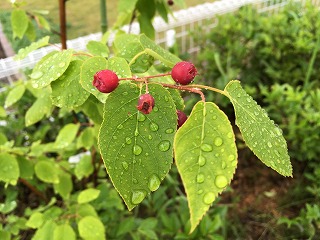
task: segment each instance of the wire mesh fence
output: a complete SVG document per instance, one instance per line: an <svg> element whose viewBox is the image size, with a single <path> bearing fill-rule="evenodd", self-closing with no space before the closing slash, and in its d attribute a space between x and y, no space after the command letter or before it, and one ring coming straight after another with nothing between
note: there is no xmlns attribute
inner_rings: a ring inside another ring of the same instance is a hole
<svg viewBox="0 0 320 240"><path fill-rule="evenodd" d="M178 43L178 48L180 53L194 54L199 51L199 48L193 39L192 34L197 35L207 33L218 24L218 16L227 13L233 12L243 6L250 4L254 5L260 12L268 12L271 14L278 11L293 0L222 0L211 3L207 3L175 12L169 18L168 24L161 18L157 16L154 20L154 24L156 32L155 39L159 45L167 49L171 47L174 43ZM21 61L16 61L11 57L0 59L0 92L4 90L6 86L10 85L18 78L24 79L25 77L23 73L26 69L31 68L44 56L57 48L53 46L48 46L34 51ZM100 40L102 33L96 33L66 41L68 48L82 51L86 49L86 44L92 40ZM137 34L140 32L138 23L134 23L130 27L125 25L124 30ZM320 6L320 0L312 0L311 2L316 6ZM308 0L295 0L304 4ZM109 43L113 42L111 37Z"/></svg>

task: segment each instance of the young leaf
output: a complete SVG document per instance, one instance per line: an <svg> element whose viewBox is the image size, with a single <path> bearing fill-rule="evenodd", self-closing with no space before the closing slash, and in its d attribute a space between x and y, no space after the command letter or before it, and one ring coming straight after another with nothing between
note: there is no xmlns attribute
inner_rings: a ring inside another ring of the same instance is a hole
<svg viewBox="0 0 320 240"><path fill-rule="evenodd" d="M88 51L94 55L101 56L107 58L109 55L109 47L108 49L107 45L97 41L89 41L86 47L87 47Z"/></svg>
<svg viewBox="0 0 320 240"><path fill-rule="evenodd" d="M95 200L97 197L98 199L99 193L100 195L100 190L95 189L91 188L87 189L86 189L80 192L80 194L79 194L77 199L78 203L83 204L81 203L85 203Z"/></svg>
<svg viewBox="0 0 320 240"><path fill-rule="evenodd" d="M79 181L81 179L84 177L88 177L93 171L94 170L92 164L91 156L85 155L80 159L80 160L78 164L76 165L75 170L75 175Z"/></svg>
<svg viewBox="0 0 320 240"><path fill-rule="evenodd" d="M51 84L52 91L51 95L52 103L58 107L63 108L72 109L81 105L86 101L90 94L83 88L79 82L80 80L80 72L83 61L77 60L71 62L67 70L63 73L64 74Z"/></svg>
<svg viewBox="0 0 320 240"><path fill-rule="evenodd" d="M51 37L47 36L45 37L44 37L35 42L34 42L30 45L24 48L20 49L19 49L18 53L14 58L14 60L21 60L25 58L28 54L37 49L44 46L48 45L49 39Z"/></svg>
<svg viewBox="0 0 320 240"><path fill-rule="evenodd" d="M38 178L42 181L47 183L51 183L58 184L59 182L58 169L54 162L47 160L45 161L40 161L35 164L35 173Z"/></svg>
<svg viewBox="0 0 320 240"><path fill-rule="evenodd" d="M15 39L17 37L21 39L25 33L28 27L29 21L29 19L25 11L21 9L16 9L12 11L11 18L11 22L13 34L13 38Z"/></svg>
<svg viewBox="0 0 320 240"><path fill-rule="evenodd" d="M237 151L235 143L235 139L232 127L226 115L212 102L198 102L194 107L188 119L177 132L174 141L175 161L186 192L189 206L191 226L190 233L194 230L215 199L228 185L233 177L237 164Z"/></svg>
<svg viewBox="0 0 320 240"><path fill-rule="evenodd" d="M288 154L286 141L283 136L280 128L274 124L274 122L269 118L267 114L244 90L241 86L239 81L230 81L224 90L234 106L236 118L236 123L242 134L243 138L247 145L262 162L276 171L283 176L292 176L292 167L290 162L290 158Z"/></svg>
<svg viewBox="0 0 320 240"><path fill-rule="evenodd" d="M18 84L20 85L16 85L8 94L5 101L5 108L9 107L15 103L20 100L20 99L23 95L26 89L24 84Z"/></svg>
<svg viewBox="0 0 320 240"><path fill-rule="evenodd" d="M56 80L65 72L69 65L72 58L73 50L63 50L65 51L56 52L43 60L44 61L39 61L34 68L31 75L30 76L32 80L32 84L34 88L43 88L47 86L52 82Z"/></svg>
<svg viewBox="0 0 320 240"><path fill-rule="evenodd" d="M68 199L73 188L73 186L71 176L70 174L63 171L60 171L59 176L59 182L60 183L54 184L54 189L56 193L60 194L60 196L64 199Z"/></svg>
<svg viewBox="0 0 320 240"><path fill-rule="evenodd" d="M129 210L133 209L137 205L144 199L147 194L157 189L171 167L173 147L172 146L174 133L177 125L177 117L174 103L168 91L158 84L149 84L149 91L155 100L155 106L150 114L145 115L137 110L136 106L140 95L145 93L145 89L139 88L136 84L130 83L123 83L113 92L109 96L105 105L103 120L99 135L99 148L107 170L110 177L115 187L125 202Z"/></svg>
<svg viewBox="0 0 320 240"><path fill-rule="evenodd" d="M5 183L9 183L13 185L16 185L18 179L20 174L19 167L17 160L14 156L7 153L0 153L0 181L4 181Z"/></svg>
<svg viewBox="0 0 320 240"><path fill-rule="evenodd" d="M60 131L55 141L54 146L55 148L62 149L67 147L72 143L75 138L77 133L80 126L79 124L74 124L70 123L66 125L60 130Z"/></svg>
<svg viewBox="0 0 320 240"><path fill-rule="evenodd" d="M28 126L29 126L41 120L44 116L49 114L50 112L51 114L52 103L50 98L49 91L48 89L44 89L44 90L42 93L28 110L26 113L25 118L25 125Z"/></svg>
<svg viewBox="0 0 320 240"><path fill-rule="evenodd" d="M99 218L91 216L86 216L79 221L78 226L79 234L82 239L87 240L95 239L96 240L105 240L105 228L103 224Z"/></svg>
<svg viewBox="0 0 320 240"><path fill-rule="evenodd" d="M65 223L65 224L57 226L54 231L53 234L53 240L76 240L76 235L73 229L69 224Z"/></svg>

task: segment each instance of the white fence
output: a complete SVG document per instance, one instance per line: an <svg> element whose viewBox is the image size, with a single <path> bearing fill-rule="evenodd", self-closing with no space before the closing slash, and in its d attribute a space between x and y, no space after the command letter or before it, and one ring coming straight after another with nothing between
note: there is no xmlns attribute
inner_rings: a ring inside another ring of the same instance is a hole
<svg viewBox="0 0 320 240"><path fill-rule="evenodd" d="M162 18L158 17L154 18L154 24L156 31L156 42L164 48L168 48L172 42L172 32L179 45L179 51L182 53L192 53L196 52L200 49L194 42L190 34L192 32L198 29L199 27L206 32L208 32L217 25L217 16L226 13L235 11L245 5L252 4L256 6L260 12L266 11L276 12L291 1L289 0L222 0L211 3L207 3L175 12L169 19L168 23L164 22ZM32 68L40 59L48 53L57 49L51 45L34 51L21 61L14 61L12 57L4 59L0 59L0 92L4 90L3 86L5 82L12 84L18 74L23 77L22 71L28 68ZM101 36L101 33L97 33L67 41L67 46L76 50L86 50L86 44L91 40L100 40ZM135 22L130 28L132 33L139 33L139 25ZM312 3L316 6L320 6L320 0L313 0ZM125 26L124 29L128 31L130 26ZM300 0L299 2L303 3L307 2L307 0Z"/></svg>

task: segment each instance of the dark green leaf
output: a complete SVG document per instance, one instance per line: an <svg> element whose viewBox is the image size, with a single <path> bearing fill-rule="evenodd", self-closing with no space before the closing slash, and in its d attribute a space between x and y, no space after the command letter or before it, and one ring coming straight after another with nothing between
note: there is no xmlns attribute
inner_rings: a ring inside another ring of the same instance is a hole
<svg viewBox="0 0 320 240"><path fill-rule="evenodd" d="M266 112L247 94L241 86L239 81L232 81L226 86L225 91L233 104L235 111L236 119L236 123L240 130L247 145L262 162L284 176L292 176L292 168L287 149L287 144L282 134L282 130L277 126L274 123L268 116Z"/></svg>
<svg viewBox="0 0 320 240"><path fill-rule="evenodd" d="M155 106L151 114L145 115L138 111L136 107L138 101L138 97L146 91L139 88L136 84L128 83L123 83L113 92L109 96L105 105L104 118L99 135L99 147L109 175L114 185L124 200L130 210L142 201L148 193L157 189L169 170L172 163L172 149L173 138L177 123L177 117L174 104L169 92L158 84L148 84L150 93L155 98Z"/></svg>
<svg viewBox="0 0 320 240"><path fill-rule="evenodd" d="M90 94L90 93L85 90L81 85L79 81L80 81L80 72L83 61L77 60L71 62L67 70L63 73L64 74L51 84L52 91L51 95L52 103L58 107L63 108L72 109L81 105L86 101Z"/></svg>
<svg viewBox="0 0 320 240"><path fill-rule="evenodd" d="M189 205L191 226L190 232L194 231L199 222L217 196L229 185L234 174L237 164L237 151L235 143L235 138L232 127L226 115L212 102L198 102L194 107L187 121L179 129L176 134L174 142L175 159L178 170L181 176L184 187L186 191Z"/></svg>

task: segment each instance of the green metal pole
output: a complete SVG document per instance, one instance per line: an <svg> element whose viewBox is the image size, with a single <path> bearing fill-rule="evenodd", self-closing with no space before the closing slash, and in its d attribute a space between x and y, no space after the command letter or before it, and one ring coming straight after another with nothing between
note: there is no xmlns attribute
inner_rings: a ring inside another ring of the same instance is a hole
<svg viewBox="0 0 320 240"><path fill-rule="evenodd" d="M105 33L107 30L107 13L106 0L100 0L100 7L101 23L101 29L102 33Z"/></svg>

